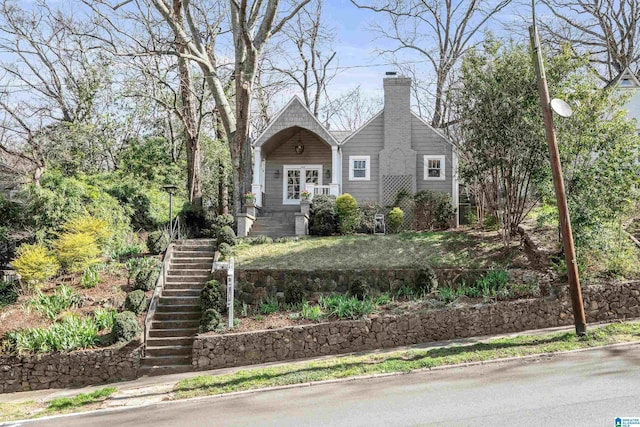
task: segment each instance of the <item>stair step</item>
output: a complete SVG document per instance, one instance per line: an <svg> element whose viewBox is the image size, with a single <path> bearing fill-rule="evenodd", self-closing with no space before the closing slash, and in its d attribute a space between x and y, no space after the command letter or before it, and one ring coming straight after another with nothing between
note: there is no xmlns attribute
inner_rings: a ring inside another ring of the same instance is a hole
<svg viewBox="0 0 640 427"><path fill-rule="evenodd" d="M141 376L150 376L165 375L183 373L188 372L193 370L191 365L191 361L189 358L188 363L183 364L169 365L158 366L144 365L141 366L139 371Z"/></svg>
<svg viewBox="0 0 640 427"><path fill-rule="evenodd" d="M176 263L172 260L169 267L169 271L184 270L206 270L210 271L213 261L209 262L201 263Z"/></svg>
<svg viewBox="0 0 640 427"><path fill-rule="evenodd" d="M163 294L159 301L159 305L200 305L200 299L199 295L185 296L170 296Z"/></svg>
<svg viewBox="0 0 640 427"><path fill-rule="evenodd" d="M194 336L180 336L178 337L151 337L147 339L147 348L165 347L188 346L192 346L194 340Z"/></svg>
<svg viewBox="0 0 640 427"><path fill-rule="evenodd" d="M211 271L211 266L208 266L204 268L200 268L178 269L170 268L167 276L171 277L172 276L208 276Z"/></svg>
<svg viewBox="0 0 640 427"><path fill-rule="evenodd" d="M159 320L154 317L151 327L151 331L156 330L174 330L198 328L199 326L200 319L177 319Z"/></svg>
<svg viewBox="0 0 640 427"><path fill-rule="evenodd" d="M192 353L192 345L178 345L170 346L147 346L145 350L145 356L153 357L158 356L186 356L190 357Z"/></svg>
<svg viewBox="0 0 640 427"><path fill-rule="evenodd" d="M183 258L208 257L213 257L215 253L213 250L205 251L194 251L180 250L182 251L177 251L173 253L173 257L178 258Z"/></svg>
<svg viewBox="0 0 640 427"><path fill-rule="evenodd" d="M172 329L154 329L152 328L149 332L149 337L157 338L166 337L192 337L196 335L198 331L197 327L192 328Z"/></svg>
<svg viewBox="0 0 640 427"><path fill-rule="evenodd" d="M197 281L185 281L166 283L163 290L198 290L198 291L202 289L204 284L207 280L201 280Z"/></svg>
<svg viewBox="0 0 640 427"><path fill-rule="evenodd" d="M208 280L209 274L204 275L168 275L166 279L166 283L197 283L202 284Z"/></svg>
<svg viewBox="0 0 640 427"><path fill-rule="evenodd" d="M154 316L154 320L162 321L167 320L200 320L201 315L199 311L198 312L192 311L194 312L164 312L156 311Z"/></svg>
<svg viewBox="0 0 640 427"><path fill-rule="evenodd" d="M174 248L174 252L182 252L186 251L193 252L209 252L213 251L214 247L213 245L175 245Z"/></svg>
<svg viewBox="0 0 640 427"><path fill-rule="evenodd" d="M200 308L199 304L197 305L193 304L177 305L161 305L159 304L156 309L156 313L172 313L170 312L177 313L190 313L194 312L200 314Z"/></svg>
<svg viewBox="0 0 640 427"><path fill-rule="evenodd" d="M169 289L165 288L162 293L163 297L199 297L201 289Z"/></svg>
<svg viewBox="0 0 640 427"><path fill-rule="evenodd" d="M141 367L169 366L176 365L186 365L191 366L191 355L169 356L150 356L146 355L145 357L141 359Z"/></svg>

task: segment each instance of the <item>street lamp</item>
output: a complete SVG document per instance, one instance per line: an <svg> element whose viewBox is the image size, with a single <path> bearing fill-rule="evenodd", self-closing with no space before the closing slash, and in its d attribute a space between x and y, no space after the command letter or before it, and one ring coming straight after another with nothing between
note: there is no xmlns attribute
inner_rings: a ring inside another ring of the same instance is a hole
<svg viewBox="0 0 640 427"><path fill-rule="evenodd" d="M173 224L173 213L172 208L173 200L173 195L177 189L177 186L170 184L168 185L163 186L163 189L169 193L170 201L170 207L169 211L170 217L169 215L170 221L170 231L169 229L170 237L170 241L173 240L174 229Z"/></svg>
<svg viewBox="0 0 640 427"><path fill-rule="evenodd" d="M545 133L548 145L554 186L558 208L561 232L573 311L576 334L583 337L586 333L586 322L582 298L574 244L562 173L553 121L552 110L562 117L570 117L572 113L571 108L563 101L556 99L550 101L536 24L535 9L535 0L532 0L533 25L529 29L534 58L534 62L545 128Z"/></svg>

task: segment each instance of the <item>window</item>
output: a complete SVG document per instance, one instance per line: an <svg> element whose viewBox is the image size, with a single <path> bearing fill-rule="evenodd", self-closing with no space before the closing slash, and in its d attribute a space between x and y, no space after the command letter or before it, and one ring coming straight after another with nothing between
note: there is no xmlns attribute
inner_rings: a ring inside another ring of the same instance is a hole
<svg viewBox="0 0 640 427"><path fill-rule="evenodd" d="M424 180L443 181L445 180L445 155L425 155L424 158Z"/></svg>
<svg viewBox="0 0 640 427"><path fill-rule="evenodd" d="M349 156L349 180L355 181L359 180L366 181L370 180L370 156Z"/></svg>

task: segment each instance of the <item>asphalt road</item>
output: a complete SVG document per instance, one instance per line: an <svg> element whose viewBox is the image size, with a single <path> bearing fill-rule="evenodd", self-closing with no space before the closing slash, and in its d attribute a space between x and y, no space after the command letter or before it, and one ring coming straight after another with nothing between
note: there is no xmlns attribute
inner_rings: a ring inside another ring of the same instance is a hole
<svg viewBox="0 0 640 427"><path fill-rule="evenodd" d="M23 424L27 426L155 427L166 426L190 427L203 426L275 426L279 427L326 426L414 426L418 425L477 426L613 426L615 417L640 417L640 345L568 354L534 361L501 363L307 387L222 398L210 398L151 406L114 412L90 414Z"/></svg>

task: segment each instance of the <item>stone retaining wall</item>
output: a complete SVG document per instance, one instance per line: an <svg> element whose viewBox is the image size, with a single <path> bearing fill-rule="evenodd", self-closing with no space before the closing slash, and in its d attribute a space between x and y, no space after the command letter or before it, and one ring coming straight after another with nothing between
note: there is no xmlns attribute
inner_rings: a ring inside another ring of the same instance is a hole
<svg viewBox="0 0 640 427"><path fill-rule="evenodd" d="M193 368L199 370L238 366L376 349L458 338L496 334L573 324L571 304L565 288L557 297L502 302L433 310L425 313L396 316L381 316L363 320L316 324L255 332L221 335L205 334L197 336L193 346ZM623 284L590 286L583 289L583 298L588 322L609 321L620 319L640 317L640 282Z"/></svg>
<svg viewBox="0 0 640 427"><path fill-rule="evenodd" d="M56 353L25 355L0 355L0 393L55 388L62 388L97 384L137 378L142 350L142 344L138 341L134 341L122 347L112 347L101 349L75 351L68 353Z"/></svg>

